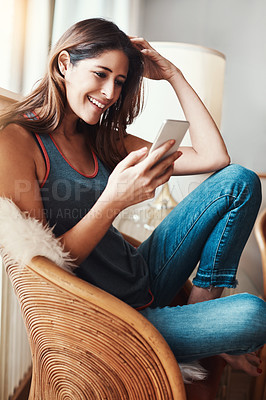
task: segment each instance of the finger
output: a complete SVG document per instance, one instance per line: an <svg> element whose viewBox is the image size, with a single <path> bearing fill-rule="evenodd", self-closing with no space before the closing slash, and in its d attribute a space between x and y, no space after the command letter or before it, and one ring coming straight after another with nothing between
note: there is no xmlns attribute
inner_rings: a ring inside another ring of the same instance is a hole
<svg viewBox="0 0 266 400"><path fill-rule="evenodd" d="M176 140L172 139L167 141L160 146L149 153L148 157L144 160L147 167L147 168L151 168L152 167L161 160L166 153L170 150L173 145L174 145L175 141Z"/></svg>
<svg viewBox="0 0 266 400"><path fill-rule="evenodd" d="M174 154L170 156L169 156L164 160L154 167L151 168L150 171L146 172L146 175L152 183L152 189L155 189L154 190L159 186L168 181L173 174L174 170L174 160L180 157L182 153L178 151Z"/></svg>
<svg viewBox="0 0 266 400"><path fill-rule="evenodd" d="M148 149L147 147L143 147L143 148L131 152L118 164L119 168L125 169L130 167L133 166L141 161L147 155Z"/></svg>
<svg viewBox="0 0 266 400"><path fill-rule="evenodd" d="M173 155L169 156L155 165L151 170L152 176L157 177L161 177L165 172L167 170L170 168L172 169L172 173L173 173L174 167L174 161L180 157L180 152L176 151Z"/></svg>
<svg viewBox="0 0 266 400"><path fill-rule="evenodd" d="M163 171L163 173L155 178L154 178L153 182L154 182L155 189L160 186L169 181L169 180L173 173L173 167L172 165Z"/></svg>
<svg viewBox="0 0 266 400"><path fill-rule="evenodd" d="M148 57L154 60L154 61L158 61L159 54L155 50L151 49L144 48L140 50L143 55Z"/></svg>
<svg viewBox="0 0 266 400"><path fill-rule="evenodd" d="M134 37L130 37L131 42L135 45L144 49L144 48L148 48L154 50L154 48L149 44L150 43L143 38L141 37L136 37L132 36Z"/></svg>

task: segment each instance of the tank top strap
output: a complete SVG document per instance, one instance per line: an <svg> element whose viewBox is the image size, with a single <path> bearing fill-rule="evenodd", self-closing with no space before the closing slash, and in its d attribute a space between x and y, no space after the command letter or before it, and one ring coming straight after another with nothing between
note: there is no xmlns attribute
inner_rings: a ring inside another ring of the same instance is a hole
<svg viewBox="0 0 266 400"><path fill-rule="evenodd" d="M49 175L51 169L60 167L64 169L69 175L78 179L82 177L87 178L93 178L98 174L99 168L105 177L110 174L110 172L103 163L102 164L93 151L92 152L93 159L94 163L94 170L92 174L88 175L78 171L64 155L60 148L55 141L52 134L45 133L43 134L39 134L33 131L33 135L39 147L44 159L46 167L46 172L44 180L41 185L41 188ZM24 113L24 117L29 119L36 120L38 119L38 115L34 112L29 112L25 114Z"/></svg>

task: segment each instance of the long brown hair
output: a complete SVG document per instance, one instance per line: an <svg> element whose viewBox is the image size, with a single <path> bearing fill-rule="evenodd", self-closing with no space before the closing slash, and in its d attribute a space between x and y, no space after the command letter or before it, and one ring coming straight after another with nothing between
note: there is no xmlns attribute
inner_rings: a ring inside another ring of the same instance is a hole
<svg viewBox="0 0 266 400"><path fill-rule="evenodd" d="M58 66L58 56L62 50L68 51L72 65L84 59L96 57L108 50L122 50L129 59L129 71L119 99L115 104L105 111L99 123L95 125L88 125L83 121L79 121L79 128L88 130L90 143L99 157L112 169L121 159L125 155L125 148L122 146L124 154L121 154L121 145L119 150L117 145L119 138L122 144L127 125L131 124L140 111L141 101L141 87L143 71L143 59L141 53L132 44L127 35L123 32L112 22L99 18L94 18L81 21L70 27L62 36L51 51L49 56L47 72L36 88L21 101L16 103L7 111L0 116L0 127L4 127L11 123L16 123L31 131L38 133L46 133L53 132L62 122L67 101L64 80ZM38 109L38 119L27 119L22 115Z"/></svg>

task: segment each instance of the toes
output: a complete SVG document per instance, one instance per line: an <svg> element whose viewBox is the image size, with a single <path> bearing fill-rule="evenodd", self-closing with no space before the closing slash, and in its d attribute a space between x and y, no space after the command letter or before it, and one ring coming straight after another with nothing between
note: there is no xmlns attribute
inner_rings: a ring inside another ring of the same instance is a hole
<svg viewBox="0 0 266 400"><path fill-rule="evenodd" d="M252 366L259 367L259 366L261 362L260 358L254 353L249 353L251 354L247 354L246 357L247 360Z"/></svg>

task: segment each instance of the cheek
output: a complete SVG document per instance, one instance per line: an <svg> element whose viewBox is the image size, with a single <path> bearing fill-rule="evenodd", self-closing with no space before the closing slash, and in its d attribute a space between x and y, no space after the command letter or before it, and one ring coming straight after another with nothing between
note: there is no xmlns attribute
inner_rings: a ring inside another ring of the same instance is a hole
<svg viewBox="0 0 266 400"><path fill-rule="evenodd" d="M83 88L84 84L84 81L77 80L74 80L66 82L65 89L66 87L66 93L67 99L69 103L72 102L81 101L81 98L84 97L85 89ZM83 97L82 95L83 93Z"/></svg>
<svg viewBox="0 0 266 400"><path fill-rule="evenodd" d="M66 97L68 104L72 107L76 102L77 104L77 94L75 90L74 91L72 86L66 86Z"/></svg>
<svg viewBox="0 0 266 400"><path fill-rule="evenodd" d="M81 96L80 93L71 86L68 86L66 89L66 98L67 104L70 110L75 114L79 116L80 113L82 109L85 104L84 96Z"/></svg>

